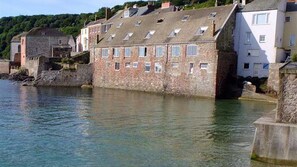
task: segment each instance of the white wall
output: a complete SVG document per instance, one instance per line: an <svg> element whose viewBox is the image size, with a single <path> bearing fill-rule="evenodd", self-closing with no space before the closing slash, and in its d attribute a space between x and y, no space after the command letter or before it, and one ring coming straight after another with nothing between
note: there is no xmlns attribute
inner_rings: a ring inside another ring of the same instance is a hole
<svg viewBox="0 0 297 167"><path fill-rule="evenodd" d="M259 72L257 75L254 69L254 64L257 63L265 64L270 63L275 63L279 62L282 55L277 54L281 52L276 50L282 46L282 40L283 36L282 34L284 27L284 20L285 18L284 13L277 10L269 10L267 11L245 12L241 12L237 13L237 16L235 32L235 50L238 55L238 63L237 72L239 76L245 76L243 77L251 76L264 77L268 77L269 69L262 66L258 71ZM263 13L269 13L269 19L268 24L259 25L253 24L253 18L254 14L260 14ZM248 53L249 50L258 50L258 56L249 56ZM250 41L249 45L246 41L246 32L251 32ZM266 39L265 42L259 42L260 35L265 35ZM244 69L244 63L249 63L249 69Z"/></svg>
<svg viewBox="0 0 297 167"><path fill-rule="evenodd" d="M83 51L85 51L89 49L88 47L89 35L89 30L86 26L86 28L81 29L81 42Z"/></svg>
<svg viewBox="0 0 297 167"><path fill-rule="evenodd" d="M18 47L20 44L20 42L11 42L10 55L10 61L14 61L14 58L16 53L21 53L19 52L18 51Z"/></svg>

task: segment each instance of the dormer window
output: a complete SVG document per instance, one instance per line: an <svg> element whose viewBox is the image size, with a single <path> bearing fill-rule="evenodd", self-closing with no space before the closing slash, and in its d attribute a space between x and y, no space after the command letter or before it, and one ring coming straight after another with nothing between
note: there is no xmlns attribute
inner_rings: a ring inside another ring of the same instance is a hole
<svg viewBox="0 0 297 167"><path fill-rule="evenodd" d="M163 22L164 20L164 18L161 18L157 20L157 24L158 22L159 24Z"/></svg>
<svg viewBox="0 0 297 167"><path fill-rule="evenodd" d="M199 27L196 33L196 35L203 35L206 31L208 28L207 26L202 26L204 27Z"/></svg>
<svg viewBox="0 0 297 167"><path fill-rule="evenodd" d="M136 22L135 25L136 26L140 26L140 25L142 21L140 20Z"/></svg>
<svg viewBox="0 0 297 167"><path fill-rule="evenodd" d="M126 18L130 17L130 12L131 11L127 10L125 11L124 12L124 18Z"/></svg>
<svg viewBox="0 0 297 167"><path fill-rule="evenodd" d="M190 16L189 15L185 15L184 17L183 15L182 21L187 21L188 20Z"/></svg>
<svg viewBox="0 0 297 167"><path fill-rule="evenodd" d="M146 36L145 39L149 39L154 35L155 31L156 30L151 30L153 31L149 31Z"/></svg>
<svg viewBox="0 0 297 167"><path fill-rule="evenodd" d="M127 34L123 40L129 40L130 38L131 36L132 38L133 33L127 33Z"/></svg>
<svg viewBox="0 0 297 167"><path fill-rule="evenodd" d="M217 13L215 12L213 12L209 14L209 19L214 19L216 17Z"/></svg>
<svg viewBox="0 0 297 167"><path fill-rule="evenodd" d="M176 37L178 33L179 33L181 29L174 29L169 35L169 37Z"/></svg>
<svg viewBox="0 0 297 167"><path fill-rule="evenodd" d="M118 24L117 27L118 28L119 28L124 24L122 22Z"/></svg>
<svg viewBox="0 0 297 167"><path fill-rule="evenodd" d="M111 34L109 38L108 37L108 41L112 41L116 35L117 34Z"/></svg>

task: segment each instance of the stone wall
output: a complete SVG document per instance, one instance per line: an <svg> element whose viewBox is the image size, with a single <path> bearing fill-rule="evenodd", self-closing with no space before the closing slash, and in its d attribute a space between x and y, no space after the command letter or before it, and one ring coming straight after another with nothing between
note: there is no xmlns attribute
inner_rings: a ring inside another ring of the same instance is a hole
<svg viewBox="0 0 297 167"><path fill-rule="evenodd" d="M47 69L46 62L50 61L48 59L48 58L41 56L42 57L27 58L25 67L28 71L28 75L31 76L32 76L36 79L40 75L42 71Z"/></svg>
<svg viewBox="0 0 297 167"><path fill-rule="evenodd" d="M277 117L277 121L283 123L297 123L297 74L297 70L290 70L288 71L281 71L280 82L280 88L278 108Z"/></svg>
<svg viewBox="0 0 297 167"><path fill-rule="evenodd" d="M10 72L10 62L9 61L1 60L0 61L0 74L9 74Z"/></svg>
<svg viewBox="0 0 297 167"><path fill-rule="evenodd" d="M120 47L120 57L114 57L111 55L112 49L109 50L110 55L106 58L101 56L101 49L97 47L95 57L93 83L94 86L109 88L113 88L154 92L162 92L172 94L177 94L195 96L217 97L220 92L217 92L217 86L222 89L227 75L230 69L230 65L236 63L236 59L235 55L231 53L228 57L226 53L222 53L222 58L218 59L218 54L215 42L211 42L207 43L198 43L199 53L197 56L186 56L186 44L180 44L181 48L181 56L177 57L171 57L171 45L164 45L165 51L166 52L163 57L155 57L155 45L147 46L147 57L138 57L138 47L136 46L132 47L132 57L124 57L124 47ZM151 71L145 71L145 64L147 64L150 63ZM162 67L161 72L156 72L156 65L158 64ZM119 70L115 70L115 63L120 63L120 66ZM190 72L190 63L193 63L193 73ZM133 67L133 63L138 63L138 67ZM218 80L222 84L216 85ZM206 64L206 69L201 67ZM217 70L219 74L217 79ZM129 67L126 63L130 63Z"/></svg>
<svg viewBox="0 0 297 167"><path fill-rule="evenodd" d="M92 66L90 63L89 65L83 64L79 64L75 66L77 70L70 70L48 71L42 71L41 76L36 82L37 87L38 86L81 86L85 84L91 84L92 82Z"/></svg>
<svg viewBox="0 0 297 167"><path fill-rule="evenodd" d="M277 92L279 91L279 79L280 81L279 73L279 69L285 64L283 63L273 63L269 65L269 74L267 86L274 91Z"/></svg>

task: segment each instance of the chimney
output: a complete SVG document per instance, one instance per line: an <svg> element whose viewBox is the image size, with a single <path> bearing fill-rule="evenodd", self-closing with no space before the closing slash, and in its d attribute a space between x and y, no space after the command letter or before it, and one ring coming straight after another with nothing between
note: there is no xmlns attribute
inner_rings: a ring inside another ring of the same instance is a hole
<svg viewBox="0 0 297 167"><path fill-rule="evenodd" d="M171 2L169 1L167 2L163 2L161 8L161 9L165 9L170 7L171 6Z"/></svg>
<svg viewBox="0 0 297 167"><path fill-rule="evenodd" d="M105 19L108 20L111 18L111 9L109 8L105 8Z"/></svg>
<svg viewBox="0 0 297 167"><path fill-rule="evenodd" d="M211 35L215 36L216 31L216 27L215 20L212 20L212 32L213 34Z"/></svg>
<svg viewBox="0 0 297 167"><path fill-rule="evenodd" d="M243 6L246 5L246 0L242 0L242 4Z"/></svg>
<svg viewBox="0 0 297 167"><path fill-rule="evenodd" d="M218 1L216 0L215 3L215 7L219 6L218 5Z"/></svg>
<svg viewBox="0 0 297 167"><path fill-rule="evenodd" d="M147 8L148 6L148 10L153 10L151 11L155 10L155 8L154 1L150 1L150 0L148 2Z"/></svg>

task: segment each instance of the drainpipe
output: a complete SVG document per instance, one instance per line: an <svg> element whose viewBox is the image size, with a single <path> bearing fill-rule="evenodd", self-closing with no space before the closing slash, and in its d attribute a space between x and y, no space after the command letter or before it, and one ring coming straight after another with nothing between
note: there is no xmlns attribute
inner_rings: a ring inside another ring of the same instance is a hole
<svg viewBox="0 0 297 167"><path fill-rule="evenodd" d="M211 35L215 36L216 31L216 27L215 20L212 20L212 32L213 34Z"/></svg>

